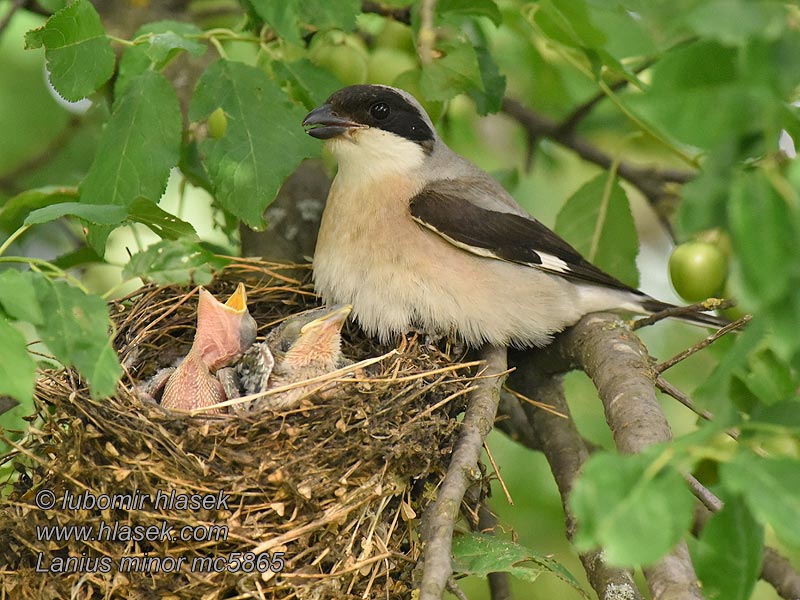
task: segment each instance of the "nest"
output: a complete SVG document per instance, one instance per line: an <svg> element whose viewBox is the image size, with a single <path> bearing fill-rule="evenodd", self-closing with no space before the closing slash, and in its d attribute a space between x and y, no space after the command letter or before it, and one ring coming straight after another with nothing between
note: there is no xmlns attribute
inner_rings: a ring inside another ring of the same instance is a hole
<svg viewBox="0 0 800 600"><path fill-rule="evenodd" d="M401 598L410 596L414 567L420 553L418 522L445 473L457 432L456 418L474 381L473 364L454 361L445 353L413 341L394 354L365 337L353 326L345 331L344 354L352 360L385 356L364 373L336 383L341 393L311 398L290 412L248 415L178 416L135 396L135 384L187 352L194 334L196 293L179 288L149 286L110 306L117 332L115 345L127 373L113 398L92 399L84 382L72 370L46 371L38 383L30 430L0 462L14 461L18 473L12 489L0 502L0 597L37 599L86 598ZM249 310L258 323L260 337L287 316L314 306L317 301L307 281L308 268L242 260L226 268L208 289L218 298L228 297L240 280L246 282ZM49 489L58 506L48 511L36 506L37 493ZM44 527L63 526L68 539L47 539Z"/></svg>

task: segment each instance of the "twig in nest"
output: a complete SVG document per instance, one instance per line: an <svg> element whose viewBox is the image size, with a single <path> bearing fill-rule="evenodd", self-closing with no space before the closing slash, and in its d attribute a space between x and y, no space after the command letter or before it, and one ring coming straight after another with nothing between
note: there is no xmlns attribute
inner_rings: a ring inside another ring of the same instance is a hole
<svg viewBox="0 0 800 600"><path fill-rule="evenodd" d="M568 418L567 415L559 411L549 404L534 400L512 389L507 385L503 385L503 390L508 392L516 398L537 408L539 408L556 416L563 418Z"/></svg>
<svg viewBox="0 0 800 600"><path fill-rule="evenodd" d="M632 330L636 330L653 324L667 318L688 315L715 310L722 310L737 305L733 299L726 299L710 298L701 302L685 306L674 306L657 312L643 318L636 319L630 325Z"/></svg>
<svg viewBox="0 0 800 600"><path fill-rule="evenodd" d="M679 353L673 357L661 363L655 367L656 372L660 374L697 352L707 347L725 335L731 332L741 328L745 325L752 319L751 315L744 315L743 317L733 322L718 330L693 346Z"/></svg>
<svg viewBox="0 0 800 600"><path fill-rule="evenodd" d="M440 600L452 574L451 549L453 531L463 497L468 487L479 477L478 462L485 438L491 430L497 411L502 383L502 377L480 380L470 398L462 424L460 433L452 454L450 464L435 501L426 511L423 533L423 569L419 600ZM482 350L482 357L486 362L486 373L504 373L507 361L505 348L487 347Z"/></svg>
<svg viewBox="0 0 800 600"><path fill-rule="evenodd" d="M501 486L506 497L508 503L513 506L514 504L513 499L503 479L499 469L495 461L488 445L484 442L483 446L487 454L489 460Z"/></svg>

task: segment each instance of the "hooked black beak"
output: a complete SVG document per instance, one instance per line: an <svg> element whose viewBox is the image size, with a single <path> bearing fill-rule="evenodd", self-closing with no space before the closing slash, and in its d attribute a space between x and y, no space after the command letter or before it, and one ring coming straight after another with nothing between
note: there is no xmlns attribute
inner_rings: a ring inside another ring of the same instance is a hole
<svg viewBox="0 0 800 600"><path fill-rule="evenodd" d="M305 132L314 137L320 139L330 139L338 136L351 129L359 128L363 127L363 125L341 117L337 115L330 104L325 104L315 109L307 115L302 123L304 127L312 127Z"/></svg>

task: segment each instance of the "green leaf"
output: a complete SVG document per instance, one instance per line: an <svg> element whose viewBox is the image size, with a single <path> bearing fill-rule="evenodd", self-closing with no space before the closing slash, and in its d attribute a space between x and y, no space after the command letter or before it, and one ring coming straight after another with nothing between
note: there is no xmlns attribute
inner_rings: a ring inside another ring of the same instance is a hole
<svg viewBox="0 0 800 600"><path fill-rule="evenodd" d="M25 191L9 199L0 211L0 228L10 232L15 230L22 226L27 215L32 211L53 204L75 201L79 198L77 189L73 187L47 186Z"/></svg>
<svg viewBox="0 0 800 600"><path fill-rule="evenodd" d="M455 537L452 545L453 559L453 568L455 572L484 577L493 572L507 572L525 581L533 582L543 573L551 573L574 588L584 597L589 598L575 578L562 564L549 557L538 554L523 546L510 541L504 540L492 535L472 533Z"/></svg>
<svg viewBox="0 0 800 600"><path fill-rule="evenodd" d="M618 565L652 564L681 540L691 523L694 499L680 474L668 464L656 469L653 462L662 460L656 447L641 455L623 456L603 452L596 454L589 459L570 497L570 504L580 525L575 540L576 547L584 551L602 545L608 563Z"/></svg>
<svg viewBox="0 0 800 600"><path fill-rule="evenodd" d="M740 497L734 497L725 500L724 508L710 519L703 529L698 541L693 546L692 558L697 574L703 585L704 596L710 600L748 600L759 576L762 561L764 538L763 527L757 522Z"/></svg>
<svg viewBox="0 0 800 600"><path fill-rule="evenodd" d="M697 4L685 17L686 23L700 36L717 40L723 44L744 46L752 38L777 38L782 34L788 22L786 12L781 2L752 0L709 0Z"/></svg>
<svg viewBox="0 0 800 600"><path fill-rule="evenodd" d="M795 396L798 385L790 367L770 348L764 348L759 351L751 353L748 370L740 375L743 382L752 393L764 404L769 405Z"/></svg>
<svg viewBox="0 0 800 600"><path fill-rule="evenodd" d="M103 263L105 261L94 250L87 246L83 246L73 251L68 252L51 261L53 265L60 269L67 270L79 266L83 266L89 264Z"/></svg>
<svg viewBox="0 0 800 600"><path fill-rule="evenodd" d="M632 287L638 287L639 275L635 260L639 249L638 238L627 196L616 179L610 183L607 174L602 174L585 184L568 199L557 216L555 227L555 231L568 241L588 260Z"/></svg>
<svg viewBox="0 0 800 600"><path fill-rule="evenodd" d="M203 32L195 24L166 20L146 24L139 29L134 36L135 41L145 38L138 42L136 46L127 49L121 58L115 83L115 95L122 95L133 78L151 68L161 69L180 52L186 51L193 55L198 57L203 55L207 49L206 45L194 38Z"/></svg>
<svg viewBox="0 0 800 600"><path fill-rule="evenodd" d="M0 305L11 318L21 321L26 321L35 325L43 323L43 312L36 295L34 284L34 275L29 272L24 272L13 269L8 269L0 272Z"/></svg>
<svg viewBox="0 0 800 600"><path fill-rule="evenodd" d="M0 313L0 338L3 342L0 346L0 396L7 395L16 399L21 403L28 403L33 395L36 376L36 364L28 352L24 336Z"/></svg>
<svg viewBox="0 0 800 600"><path fill-rule="evenodd" d="M533 14L535 22L548 37L562 44L576 48L601 48L606 42L606 35L592 23L585 0L540 0L539 9Z"/></svg>
<svg viewBox="0 0 800 600"><path fill-rule="evenodd" d="M62 281L52 281L42 276L35 279L34 284L40 304L47 307L42 324L37 329L43 341L58 360L67 367L74 366L87 381L94 398L113 394L122 372L110 338L111 324L106 303L98 296L88 294Z"/></svg>
<svg viewBox="0 0 800 600"><path fill-rule="evenodd" d="M199 81L190 106L190 120L201 121L220 106L229 119L226 135L218 139L209 138L203 141L200 148L209 177L213 185L215 198L225 210L240 218L253 228L263 227L263 212L276 195L284 180L304 158L318 155L321 149L302 129L301 123L306 113L305 109L291 104L275 82L269 79L262 70L239 63L219 61L209 67Z"/></svg>
<svg viewBox="0 0 800 600"><path fill-rule="evenodd" d="M461 93L476 92L485 92L481 71L476 51L472 44L466 40L443 42L436 47L443 55L423 68L420 84L424 96L429 100L448 100Z"/></svg>
<svg viewBox="0 0 800 600"><path fill-rule="evenodd" d="M800 403L799 399L796 397L790 400L786 400L767 406L759 406L752 412L749 424L756 424L764 423L793 431L796 434L800 434Z"/></svg>
<svg viewBox="0 0 800 600"><path fill-rule="evenodd" d="M156 202L164 193L171 168L178 164L182 130L182 120L177 98L173 89L161 73L146 71L133 79L123 95L119 98L101 139L95 159L80 187L81 202L88 204L115 204L128 207L141 197ZM101 255L109 231L107 227L90 228L90 243Z"/></svg>
<svg viewBox="0 0 800 600"><path fill-rule="evenodd" d="M230 261L220 257L185 239L173 241L163 240L132 256L123 271L123 276L127 278L139 277L143 280L161 285L178 284L195 284L206 285L212 281L214 270L221 268Z"/></svg>
<svg viewBox="0 0 800 600"><path fill-rule="evenodd" d="M800 476L800 461L786 457L766 458L757 456L747 451L740 451L731 461L722 465L720 474L722 482L727 490L743 495L750 509L762 522L770 524L779 536L795 546L800 546Z"/></svg>
<svg viewBox="0 0 800 600"><path fill-rule="evenodd" d="M129 220L144 224L162 238L171 239L177 239L183 237L196 237L196 232L191 224L163 210L156 204L144 198L139 198L133 202L129 208Z"/></svg>
<svg viewBox="0 0 800 600"><path fill-rule="evenodd" d="M297 44L301 43L301 38L306 29L317 29L322 30L335 28L347 31L352 30L355 26L356 15L360 12L361 5L359 0L338 0L334 2L327 0L246 0L253 11L274 29L278 36L292 43Z"/></svg>
<svg viewBox="0 0 800 600"><path fill-rule="evenodd" d="M50 17L43 27L28 32L26 36L26 48L38 48L44 46L51 82L57 91L66 99L72 101L80 100L96 90L110 78L114 70L115 56L104 30L97 12L88 0L77 0Z"/></svg>
<svg viewBox="0 0 800 600"><path fill-rule="evenodd" d="M475 48L477 54L483 90L472 88L466 93L475 101L478 113L482 115L499 112L506 87L506 77L500 74L498 67L489 51L481 45Z"/></svg>
<svg viewBox="0 0 800 600"><path fill-rule="evenodd" d="M68 202L64 203L54 204L32 211L25 220L26 225L40 224L53 221L67 215L78 217L91 223L109 225L121 223L127 216L128 212L125 207L116 205L89 205L76 202Z"/></svg>
<svg viewBox="0 0 800 600"><path fill-rule="evenodd" d="M441 14L449 13L472 16L483 16L487 17L498 27L502 21L502 16L499 8L493 0L440 0L436 6L436 10Z"/></svg>
<svg viewBox="0 0 800 600"><path fill-rule="evenodd" d="M793 224L797 219L796 213L792 214L784 199L778 195L763 173L754 171L740 175L734 182L731 189L728 210L731 232L737 257L740 263L745 283L756 298L765 305L774 305L789 301L789 297L796 295L800 272L795 268L797 258L800 254L800 244ZM784 333L796 337L795 332Z"/></svg>
<svg viewBox="0 0 800 600"><path fill-rule="evenodd" d="M280 61L273 61L271 65L276 77L282 82L290 84L290 95L310 110L320 105L335 91L342 86L339 80L327 70L320 67L306 59L302 59L291 63Z"/></svg>

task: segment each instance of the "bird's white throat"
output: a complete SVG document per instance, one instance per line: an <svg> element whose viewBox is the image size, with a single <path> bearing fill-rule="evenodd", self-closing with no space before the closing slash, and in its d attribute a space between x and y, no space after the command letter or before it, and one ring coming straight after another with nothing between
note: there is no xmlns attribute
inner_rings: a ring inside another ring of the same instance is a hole
<svg viewBox="0 0 800 600"><path fill-rule="evenodd" d="M387 131L378 128L370 127L351 131L347 134L327 141L328 147L338 161L339 176L353 181L383 178L392 175L404 175L412 172L421 166L425 158L425 152L419 144Z"/></svg>

